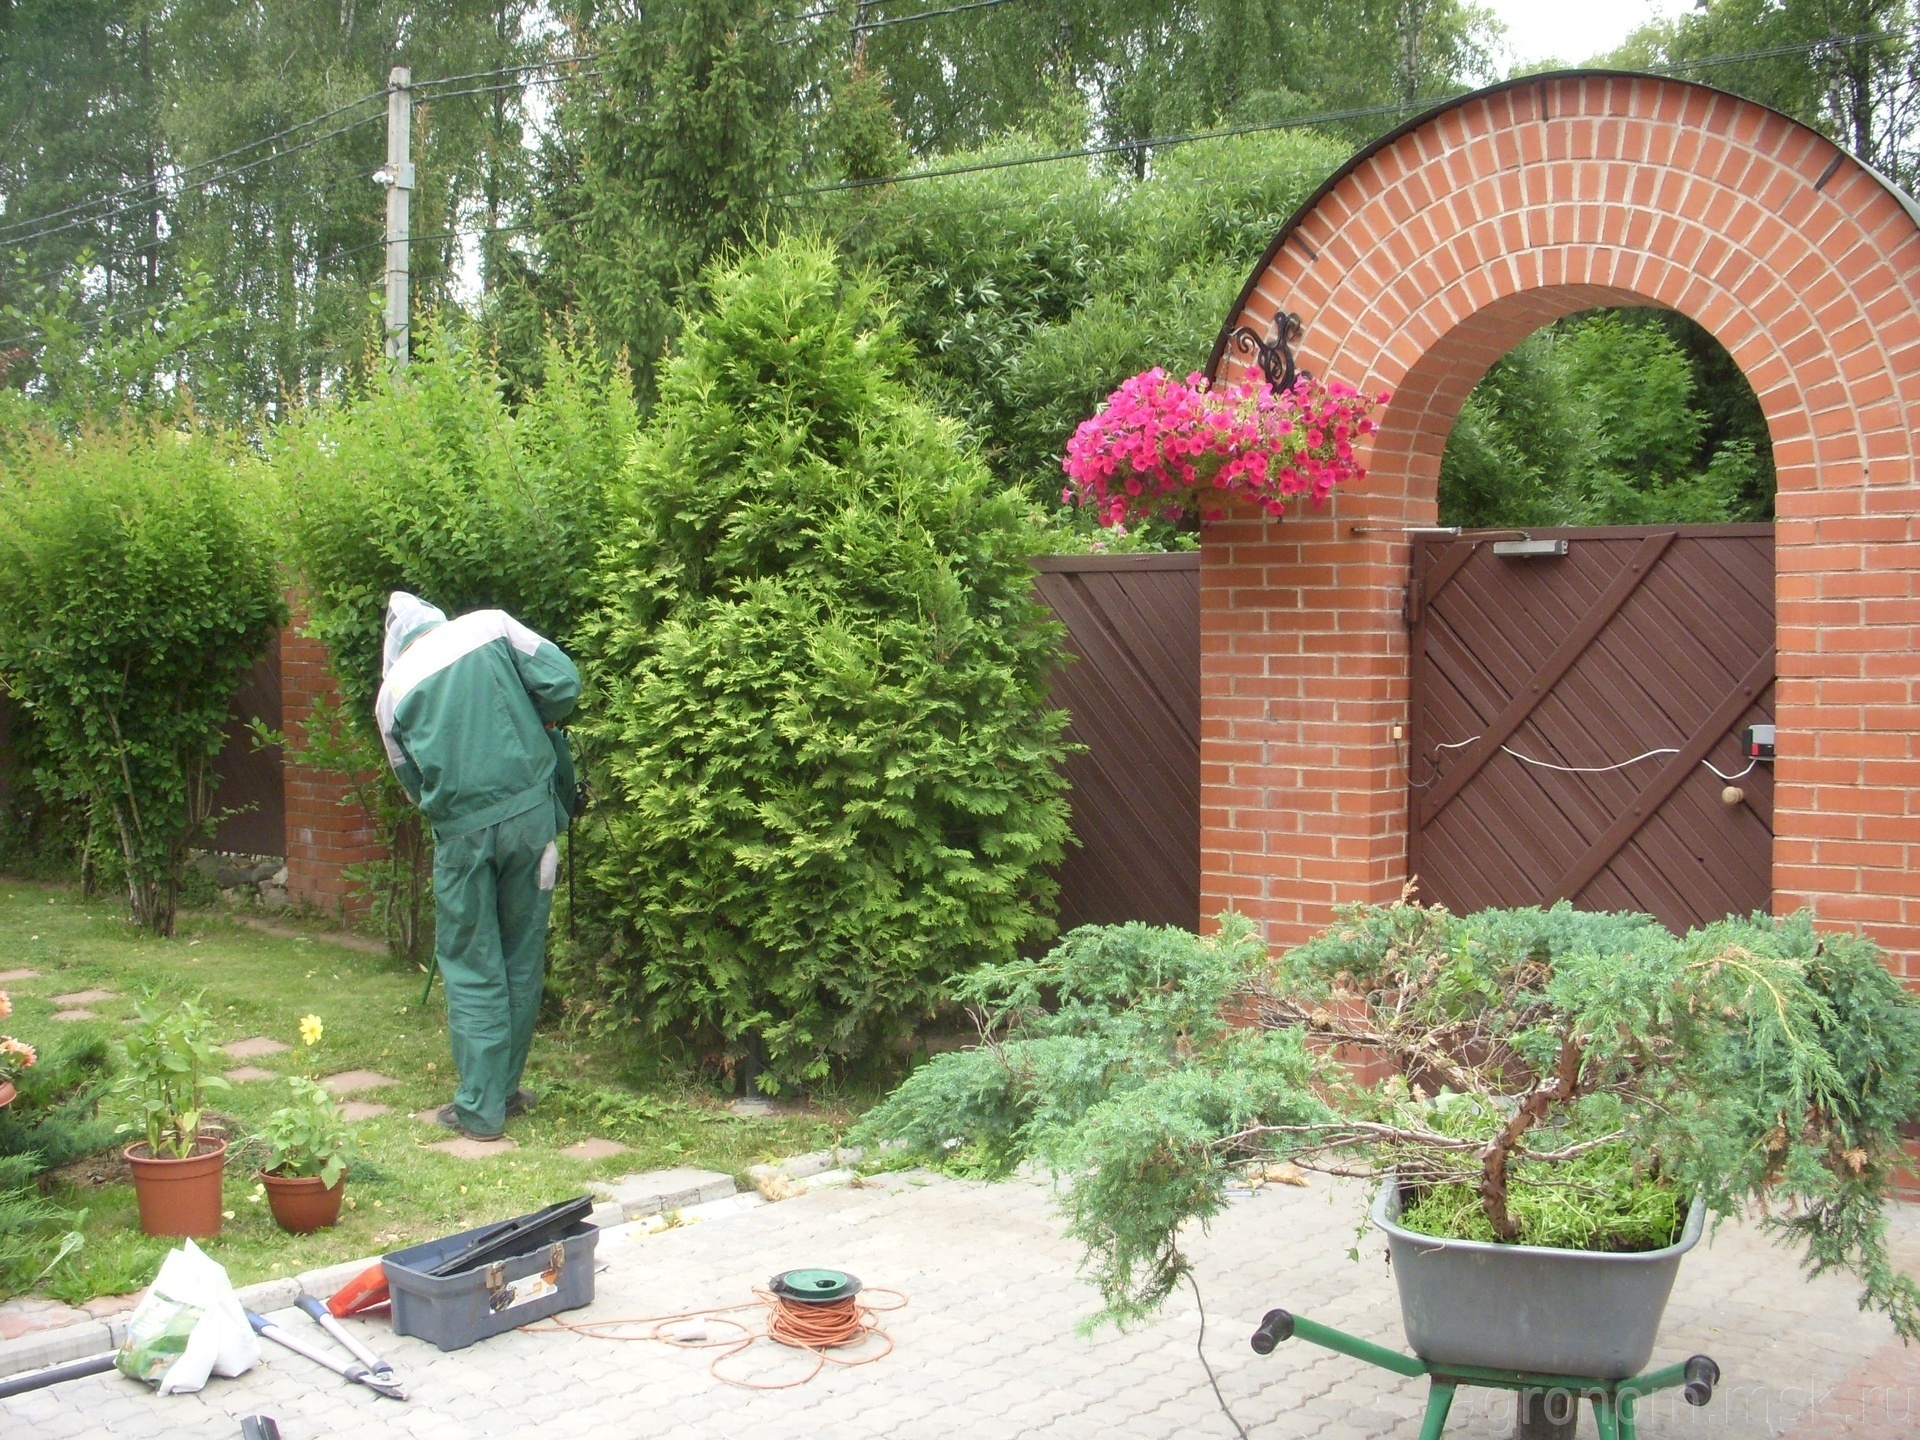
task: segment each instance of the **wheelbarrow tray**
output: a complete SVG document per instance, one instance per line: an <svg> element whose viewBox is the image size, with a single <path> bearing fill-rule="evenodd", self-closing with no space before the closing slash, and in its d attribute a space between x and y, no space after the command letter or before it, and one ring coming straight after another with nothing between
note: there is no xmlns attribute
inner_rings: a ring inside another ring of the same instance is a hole
<svg viewBox="0 0 1920 1440"><path fill-rule="evenodd" d="M1617 1380L1638 1374L1647 1364L1682 1256L1700 1240L1705 1210L1696 1199L1677 1242L1660 1250L1615 1254L1429 1237L1400 1227L1400 1188L1390 1176L1374 1201L1371 1222L1386 1234L1408 1343L1416 1355L1436 1368L1449 1365Z"/></svg>

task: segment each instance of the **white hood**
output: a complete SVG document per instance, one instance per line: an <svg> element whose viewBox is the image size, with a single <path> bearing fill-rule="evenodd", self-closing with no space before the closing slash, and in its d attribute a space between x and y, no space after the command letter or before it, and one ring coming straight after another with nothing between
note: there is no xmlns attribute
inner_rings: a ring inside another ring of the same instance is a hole
<svg viewBox="0 0 1920 1440"><path fill-rule="evenodd" d="M389 673L409 641L423 630L446 622L447 616L436 607L407 592L396 591L391 594L386 613L382 676Z"/></svg>

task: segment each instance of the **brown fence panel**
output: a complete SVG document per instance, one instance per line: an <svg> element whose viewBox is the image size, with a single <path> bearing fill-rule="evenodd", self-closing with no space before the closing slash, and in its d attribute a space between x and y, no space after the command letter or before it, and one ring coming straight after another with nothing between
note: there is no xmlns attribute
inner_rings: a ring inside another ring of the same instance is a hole
<svg viewBox="0 0 1920 1440"><path fill-rule="evenodd" d="M278 731L282 724L280 661L280 637L276 635L266 652L247 673L231 707L224 747L212 766L217 778L213 802L215 811L232 811L215 827L214 848L222 852L265 855L285 855L284 763L280 747L255 748L250 721L260 719L269 730Z"/></svg>
<svg viewBox="0 0 1920 1440"><path fill-rule="evenodd" d="M284 767L279 747L255 749L250 723L256 717L276 732L281 726L281 687L279 665L279 639L276 634L267 651L246 674L231 707L223 748L211 767L217 778L213 799L214 811L235 811L217 824L213 848L224 852L266 855L284 855ZM0 697L0 805L9 802L9 783L19 784L19 775L9 775L17 763L9 742L11 715L9 703Z"/></svg>
<svg viewBox="0 0 1920 1440"><path fill-rule="evenodd" d="M1191 553L1044 557L1036 560L1038 593L1068 630L1065 649L1075 658L1054 673L1053 701L1072 716L1069 736L1087 749L1067 763L1076 840L1060 870L1060 927L1135 920L1193 928L1199 919L1199 555Z"/></svg>
<svg viewBox="0 0 1920 1440"><path fill-rule="evenodd" d="M1773 529L1769 525L1534 530L1531 539L1567 539L1565 557L1497 557L1496 536L1417 537L1407 607L1413 630L1410 747L1410 866L1424 897L1460 911L1571 899L1583 909L1645 911L1674 929L1771 906L1772 776L1768 763L1750 764L1740 744L1744 727L1772 721L1775 629Z"/></svg>

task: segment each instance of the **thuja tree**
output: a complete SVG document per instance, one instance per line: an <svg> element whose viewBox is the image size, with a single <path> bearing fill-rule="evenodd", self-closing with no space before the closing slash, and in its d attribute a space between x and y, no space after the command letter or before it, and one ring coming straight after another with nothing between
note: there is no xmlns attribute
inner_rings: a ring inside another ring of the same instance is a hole
<svg viewBox="0 0 1920 1440"><path fill-rule="evenodd" d="M1399 1183L1405 1223L1440 1235L1587 1249L1645 1249L1669 1243L1690 1202L1727 1217L1758 1207L1762 1225L1800 1250L1809 1271L1846 1270L1906 1337L1920 1336L1920 1289L1888 1259L1882 1210L1902 1157L1900 1127L1920 1114L1920 1004L1889 975L1870 941L1814 931L1807 918L1728 920L1677 938L1644 916L1529 909L1462 916L1408 904L1355 909L1311 942L1274 958L1234 916L1213 939L1137 926L1076 931L1043 960L985 967L964 982L987 1041L924 1065L862 1123L865 1139L901 1138L930 1153L960 1141L1002 1169L1035 1157L1072 1181L1062 1201L1112 1317L1149 1312L1184 1272L1179 1229L1220 1212L1228 1181L1276 1161ZM1329 1056L1336 1046L1389 1061L1392 1077L1365 1087Z"/></svg>
<svg viewBox="0 0 1920 1440"><path fill-rule="evenodd" d="M1032 596L1026 509L899 378L904 355L888 312L869 285L842 277L830 247L795 239L709 275L712 310L687 317L682 349L663 369L660 402L627 467L598 582L606 599L587 654L597 687L590 728L607 792L593 885L614 929L614 986L654 1030L678 1030L735 1057L764 1049L766 1086L815 1082L936 1000L951 974L1043 936L1068 823L1059 764L1064 716L1046 705L1045 673L1057 656L1057 629Z"/></svg>
<svg viewBox="0 0 1920 1440"><path fill-rule="evenodd" d="M356 798L377 818L388 858L356 877L369 889L395 950L414 959L422 952L430 843L380 752L373 728L373 706L381 678L382 624L389 593L398 588L417 593L453 615L477 608L501 607L565 647L594 598L592 560L606 513L606 496L636 424L630 379L622 365L604 360L586 339L558 330L546 337L541 381L512 406L496 359L469 329L428 319L416 327L417 348L409 368L393 375L376 366L357 391L303 413L273 437L273 461L287 495L291 558L310 610L304 628L326 645L342 708L322 711L295 740L315 763L353 777Z"/></svg>
<svg viewBox="0 0 1920 1440"><path fill-rule="evenodd" d="M32 715L39 758L34 781L44 794L84 806L90 845L116 847L133 920L162 934L171 934L177 891L187 851L207 835L212 819L213 760L222 747L229 706L245 673L285 618L262 469L238 440L203 429L151 428L131 423L63 440L48 435L10 448L0 480L0 674L12 699Z"/></svg>

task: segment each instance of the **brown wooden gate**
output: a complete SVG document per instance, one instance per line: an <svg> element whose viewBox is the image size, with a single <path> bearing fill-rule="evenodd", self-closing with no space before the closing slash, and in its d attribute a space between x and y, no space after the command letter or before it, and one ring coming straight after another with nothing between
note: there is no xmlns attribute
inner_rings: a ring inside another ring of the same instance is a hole
<svg viewBox="0 0 1920 1440"><path fill-rule="evenodd" d="M1566 539L1564 557L1496 556L1494 544L1512 534L1416 538L1406 612L1413 627L1411 721L1408 739L1410 867L1424 898L1460 911L1571 899L1583 909L1641 910L1674 929L1771 906L1772 775L1768 763L1750 764L1740 745L1745 726L1772 721L1775 629L1773 529L1769 525L1534 530L1532 540Z"/></svg>
<svg viewBox="0 0 1920 1440"><path fill-rule="evenodd" d="M1192 928L1199 922L1199 555L1189 553L1049 556L1036 559L1037 592L1069 630L1064 648L1075 658L1054 672L1051 698L1072 717L1069 737L1087 748L1068 762L1075 839L1060 872L1059 922L1062 932L1079 925L1136 920Z"/></svg>

